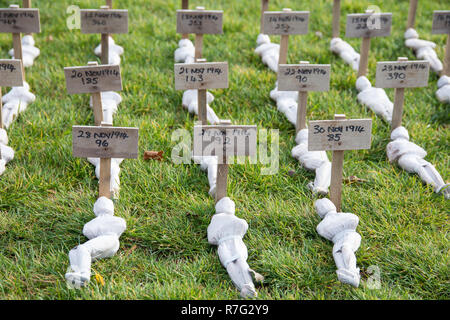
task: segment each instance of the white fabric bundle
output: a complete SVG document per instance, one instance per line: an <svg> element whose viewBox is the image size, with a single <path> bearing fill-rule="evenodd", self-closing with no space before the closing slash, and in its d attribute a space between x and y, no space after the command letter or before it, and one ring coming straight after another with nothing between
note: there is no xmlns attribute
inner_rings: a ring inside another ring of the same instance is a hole
<svg viewBox="0 0 450 320"><path fill-rule="evenodd" d="M279 44L271 43L269 36L264 34L259 34L257 38L257 47L254 52L260 56L261 56L263 63L267 65L272 71L277 72L278 66L280 46Z"/></svg>
<svg viewBox="0 0 450 320"><path fill-rule="evenodd" d="M108 60L109 64L115 65L119 65L121 61L121 57L120 57L124 52L124 50L122 46L116 45L114 39L111 37L109 37L109 42ZM102 51L101 44L100 44L95 48L94 52L97 56L101 57Z"/></svg>
<svg viewBox="0 0 450 320"><path fill-rule="evenodd" d="M357 79L356 83L356 87L359 92L357 96L358 101L362 104L366 106L379 116L381 116L386 122L391 123L392 119L393 107L393 103L391 102L384 89L372 87L371 82L364 76L362 76Z"/></svg>
<svg viewBox="0 0 450 320"><path fill-rule="evenodd" d="M113 115L116 113L118 106L122 101L121 95L117 93L112 91L108 91L104 92L101 92L102 104L103 116L103 120L104 122L113 123ZM92 96L90 99L90 107L92 108L93 107Z"/></svg>
<svg viewBox="0 0 450 320"><path fill-rule="evenodd" d="M337 212L335 205L328 198L324 198L316 201L314 205L319 216L323 219L318 225L316 231L323 237L333 242L333 255L337 268L337 272L338 280L344 283L349 284L355 287L359 287L360 277L359 269L356 264L356 257L354 253L360 247L361 237L356 231L359 221L358 217L351 213Z"/></svg>
<svg viewBox="0 0 450 320"><path fill-rule="evenodd" d="M328 159L327 155L325 151L308 151L308 129L303 129L298 132L295 140L297 144L292 150L292 156L298 160L305 169L315 171L316 174L314 182L308 183L308 188L314 193L327 194L331 178L331 163ZM283 113L293 125L296 125L297 117L297 110L298 106L297 102L298 98L298 92L294 91L278 91L277 86L270 93L271 98L276 101L278 110Z"/></svg>
<svg viewBox="0 0 450 320"><path fill-rule="evenodd" d="M409 136L408 131L403 127L401 126L392 131L391 136L391 141L387 146L387 155L390 162L397 162L399 166L409 173L417 173L425 183L432 185L436 193L443 193L446 199L450 199L450 189L449 184L446 184L441 176L432 164L423 159L427 154L424 149L409 141Z"/></svg>
<svg viewBox="0 0 450 320"><path fill-rule="evenodd" d="M22 60L24 67L29 67L33 65L34 61L40 54L40 50L36 47L34 46L35 42L32 36L30 35L25 35L22 39L22 54L23 58ZM14 57L14 49L9 50L9 54L13 59Z"/></svg>
<svg viewBox="0 0 450 320"><path fill-rule="evenodd" d="M195 48L192 42L188 39L182 39L178 42L179 48L176 49L174 54L175 62L186 63L194 63L195 61Z"/></svg>
<svg viewBox="0 0 450 320"><path fill-rule="evenodd" d="M334 53L338 55L348 64L354 69L352 70L358 71L359 67L360 59L360 54L354 50L354 49L350 44L338 37L334 38L330 41L330 50Z"/></svg>
<svg viewBox="0 0 450 320"><path fill-rule="evenodd" d="M212 218L211 222L207 230L209 244L218 245L218 252L221 263L226 269L233 282L240 292L241 297L246 298L252 298L257 296L252 276L258 281L262 281L262 276L252 270L247 263L248 253L247 248L242 239L247 231L248 225L246 221L235 216L235 204L230 198L226 197L218 201L215 207L217 212Z"/></svg>
<svg viewBox="0 0 450 320"><path fill-rule="evenodd" d="M123 158L112 158L111 161L111 177L110 190L112 193L113 198L118 198L120 187L120 176L119 178L120 170L120 164L123 160ZM87 158L88 161L95 166L95 173L98 180L100 177L100 158Z"/></svg>
<svg viewBox="0 0 450 320"><path fill-rule="evenodd" d="M83 234L90 240L82 244L80 244L69 252L70 267L70 271L64 275L69 284L76 288L84 286L89 282L91 274L91 265L92 261L113 256L117 251L119 247L119 238L126 228L126 223L124 219L114 216L114 205L112 201L105 197L100 197L94 205L94 212L97 217L84 225Z"/></svg>
<svg viewBox="0 0 450 320"><path fill-rule="evenodd" d="M217 171L218 161L217 157L213 156L193 156L192 158L194 162L195 163L200 165L201 169L202 170L207 172L210 187L209 193L214 199L216 190Z"/></svg>
<svg viewBox="0 0 450 320"><path fill-rule="evenodd" d="M7 133L5 129L0 129L0 175L2 175L6 168L6 164L14 158L14 151L11 147L7 146L8 142L8 137Z"/></svg>
<svg viewBox="0 0 450 320"><path fill-rule="evenodd" d="M438 89L436 92L436 95L439 101L442 102L446 103L450 103L450 77L443 75L445 76L441 76L437 83Z"/></svg>
<svg viewBox="0 0 450 320"><path fill-rule="evenodd" d="M197 95L198 91L196 90L186 90L183 94L182 103L183 107L184 107L191 113L198 115L198 100ZM209 105L214 99L214 96L209 92L207 92L207 119L209 123L213 125L215 124L219 124L220 120L214 111Z"/></svg>
<svg viewBox="0 0 450 320"><path fill-rule="evenodd" d="M16 116L21 112L25 111L30 103L35 101L35 95L29 92L30 87L29 87L28 83L24 82L22 87L13 87L7 94L2 97L3 106L2 110L3 124L5 128L8 128Z"/></svg>
<svg viewBox="0 0 450 320"><path fill-rule="evenodd" d="M420 59L425 60L430 62L430 68L438 74L443 70L443 64L439 59L434 49L437 45L433 42L419 39L419 35L415 29L409 28L404 35L405 41L405 45L413 50L417 58Z"/></svg>

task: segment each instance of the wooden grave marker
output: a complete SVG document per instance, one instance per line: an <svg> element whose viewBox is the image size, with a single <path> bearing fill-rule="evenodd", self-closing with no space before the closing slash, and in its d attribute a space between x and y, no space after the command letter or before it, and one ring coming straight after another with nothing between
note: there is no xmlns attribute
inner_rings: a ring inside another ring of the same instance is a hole
<svg viewBox="0 0 450 320"><path fill-rule="evenodd" d="M181 0L182 4L181 5L182 10L188 10L189 8L189 0ZM182 39L187 39L189 38L189 34L187 33L183 33L182 35Z"/></svg>
<svg viewBox="0 0 450 320"><path fill-rule="evenodd" d="M203 125L199 124L194 126L194 148L193 152L194 156L217 156L218 160L216 187L216 202L227 196L227 187L228 161L230 156L247 157L256 157L257 131L256 125L231 125L229 120L223 120L220 125Z"/></svg>
<svg viewBox="0 0 450 320"><path fill-rule="evenodd" d="M32 33L37 33L41 32L40 23L39 9L21 8L17 5L10 5L10 7L0 9L0 33L12 33L14 55L14 59L22 60L22 66L23 78L25 82L25 74L23 62L22 42L21 33L31 34Z"/></svg>
<svg viewBox="0 0 450 320"><path fill-rule="evenodd" d="M441 74L442 75L450 76L450 10L442 11L444 10L433 11L432 34L447 34L447 39L445 53L444 64L444 68Z"/></svg>
<svg viewBox="0 0 450 320"><path fill-rule="evenodd" d="M363 38L360 53L360 61L358 71L358 77L367 75L368 67L368 62L370 47L370 42L372 37L382 37L389 36L391 32L392 20L392 13L376 13L372 10L368 10L363 14L347 14L346 37L353 38Z"/></svg>
<svg viewBox="0 0 450 320"><path fill-rule="evenodd" d="M95 123L96 126L99 126L103 120L103 113L101 92L108 91L122 91L122 81L119 65L100 65L96 62L89 62L88 66L74 67L68 67L64 68L67 89L69 94L77 94L88 93L92 94L92 99Z"/></svg>
<svg viewBox="0 0 450 320"><path fill-rule="evenodd" d="M101 6L101 9L84 9L80 10L81 22L81 32L86 34L101 33L101 61L103 65L109 64L109 34L121 34L128 33L128 10L110 9L109 5Z"/></svg>
<svg viewBox="0 0 450 320"><path fill-rule="evenodd" d="M306 61L300 61L299 65L293 65L281 64L278 68L278 90L283 91L298 91L299 93L297 112L296 133L297 133L301 130L306 128L306 112L308 96L308 91L329 91L330 85L330 75L331 67L328 63L327 65L310 64Z"/></svg>
<svg viewBox="0 0 450 320"><path fill-rule="evenodd" d="M281 35L279 58L279 64L287 64L287 55L289 40L289 35L295 35L306 34L308 33L309 15L309 11L293 11L288 8L284 8L283 11L270 11L264 12L263 17L264 20L263 25L263 33L269 35Z"/></svg>
<svg viewBox="0 0 450 320"><path fill-rule="evenodd" d="M371 143L372 119L366 119L346 120L345 115L341 114L336 114L334 120L330 120L310 121L308 132L308 151L325 151L329 150L333 151L331 175L330 198L336 207L338 212L341 210L342 176L343 172L344 150L353 150L370 149Z"/></svg>
<svg viewBox="0 0 450 320"><path fill-rule="evenodd" d="M139 128L115 127L110 123L101 122L101 126L72 126L72 140L73 156L83 158L92 157L100 159L99 197L104 196L111 199L111 192L110 188L111 182L111 158L121 158L136 159L138 155Z"/></svg>
<svg viewBox="0 0 450 320"><path fill-rule="evenodd" d="M198 101L198 115L199 119L203 125L207 125L207 89L223 89L228 88L228 62L213 62L209 63L204 59L197 59L197 62L193 64L180 63L174 65L175 79L175 90L188 90L197 89L198 91L197 95Z"/></svg>
<svg viewBox="0 0 450 320"><path fill-rule="evenodd" d="M386 62L377 62L376 83L376 87L381 88L395 88L395 93L394 106L391 127L392 131L401 125L404 101L404 92L405 88L426 87L428 84L430 66L429 62L424 60L416 61L408 61L408 59L404 57L399 57L398 61Z"/></svg>
<svg viewBox="0 0 450 320"><path fill-rule="evenodd" d="M261 9L260 26L260 34L264 34L264 13L269 10L269 0L261 0Z"/></svg>
<svg viewBox="0 0 450 320"><path fill-rule="evenodd" d="M341 4L341 0L334 0L333 5L333 11L332 30L332 37L334 38L339 37L340 33L340 22Z"/></svg>
<svg viewBox="0 0 450 320"><path fill-rule="evenodd" d="M415 24L416 15L418 4L418 0L410 0L410 4L409 8L407 24L407 29L412 28L414 28Z"/></svg>
<svg viewBox="0 0 450 320"><path fill-rule="evenodd" d="M177 33L186 34L195 34L195 59L202 59L203 39L203 34L223 34L223 11L215 10L207 10L203 7L197 7L196 10L177 10Z"/></svg>
<svg viewBox="0 0 450 320"><path fill-rule="evenodd" d="M23 86L23 82L22 61L19 59L1 59L0 62L0 128L3 129L2 107L2 87L6 87Z"/></svg>

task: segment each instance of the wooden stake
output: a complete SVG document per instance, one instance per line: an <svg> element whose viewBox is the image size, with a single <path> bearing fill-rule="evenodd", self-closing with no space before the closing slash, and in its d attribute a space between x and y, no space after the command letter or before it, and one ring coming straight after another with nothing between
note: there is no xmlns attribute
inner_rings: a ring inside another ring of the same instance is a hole
<svg viewBox="0 0 450 320"><path fill-rule="evenodd" d="M109 34L101 34L101 63L104 64L109 64ZM101 9L110 9L111 7L107 5L108 6L101 6Z"/></svg>
<svg viewBox="0 0 450 320"><path fill-rule="evenodd" d="M113 3L112 2L114 1L110 0L106 0L106 4L111 10L113 7Z"/></svg>
<svg viewBox="0 0 450 320"><path fill-rule="evenodd" d="M287 62L287 56L289 41L289 35L282 35L281 38L280 46L279 59L279 64L286 64ZM293 11L289 8L285 8L284 7L283 12L288 12Z"/></svg>
<svg viewBox="0 0 450 320"><path fill-rule="evenodd" d="M395 90L395 94L393 112L391 127L391 130L393 130L402 125L402 117L404 102L404 94L405 88L396 88ZM404 57L400 57L399 56L398 61L408 61L408 58Z"/></svg>
<svg viewBox="0 0 450 320"><path fill-rule="evenodd" d="M2 110L2 87L0 87L0 129L3 129L3 125Z"/></svg>
<svg viewBox="0 0 450 320"><path fill-rule="evenodd" d="M207 125L207 90L205 89L198 89L197 96L198 94L198 101L197 99L198 105L198 113L199 121L200 119L202 125ZM198 59L197 58L196 63L203 63L207 61L206 59Z"/></svg>
<svg viewBox="0 0 450 320"><path fill-rule="evenodd" d="M362 40L361 50L359 67L358 70L358 77L367 75L368 69L368 63L370 47L371 38L369 37L364 37Z"/></svg>
<svg viewBox="0 0 450 320"><path fill-rule="evenodd" d="M195 37L195 59L201 59L202 57L203 39L203 34L196 34ZM196 7L196 10L205 10L205 8L203 7Z"/></svg>
<svg viewBox="0 0 450 320"><path fill-rule="evenodd" d="M446 47L445 51L445 55L444 66L443 75L450 76L450 34L448 34L447 37Z"/></svg>
<svg viewBox="0 0 450 320"><path fill-rule="evenodd" d="M344 151L333 151L332 162L331 174L330 195L330 200L333 202L337 209L337 213L341 211L341 206L342 184L343 167L344 157ZM346 118L344 114L335 114L335 120L345 120Z"/></svg>
<svg viewBox="0 0 450 320"><path fill-rule="evenodd" d="M306 128L306 113L308 97L308 91L299 91L298 104L297 113L296 130L296 134L301 130ZM300 61L300 64L309 64L309 62L307 61Z"/></svg>
<svg viewBox="0 0 450 320"><path fill-rule="evenodd" d="M102 196L106 197L110 199L111 197L111 158L100 158L100 169L99 190L99 197L103 197ZM106 126L111 127L112 123L101 122L101 126Z"/></svg>
<svg viewBox="0 0 450 320"><path fill-rule="evenodd" d="M188 10L189 6L189 0L182 0L182 9L184 10ZM188 39L189 37L189 35L187 34L182 34L182 39Z"/></svg>
<svg viewBox="0 0 450 320"><path fill-rule="evenodd" d="M216 200L215 198L216 203L222 199L223 198L227 196L227 178L228 172L227 155L223 153L222 163L219 163L217 169L216 190ZM232 124L230 120L223 120L219 122L222 125L228 125Z"/></svg>
<svg viewBox="0 0 450 320"><path fill-rule="evenodd" d="M269 0L261 0L261 12L260 29L260 33L263 34L264 26L264 12L267 11L268 11L269 5Z"/></svg>
<svg viewBox="0 0 450 320"><path fill-rule="evenodd" d="M21 33L12 33L13 44L14 54L14 59L18 59L22 61L22 67L23 79L25 83L25 73L23 61L22 41L21 37ZM12 9L19 9L19 5L10 5L11 10Z"/></svg>
<svg viewBox="0 0 450 320"><path fill-rule="evenodd" d="M412 28L414 28L416 15L417 8L418 4L418 0L410 0L409 14L408 16L407 25L407 29Z"/></svg>
<svg viewBox="0 0 450 320"><path fill-rule="evenodd" d="M92 98L92 104L93 108L95 125L100 126L103 121L103 112L102 101L101 92L96 92L91 94ZM95 66L99 64L95 61L93 62L88 62L88 66Z"/></svg>
<svg viewBox="0 0 450 320"><path fill-rule="evenodd" d="M332 37L334 38L339 37L340 33L340 10L341 0L334 0L333 7L333 13L332 32Z"/></svg>

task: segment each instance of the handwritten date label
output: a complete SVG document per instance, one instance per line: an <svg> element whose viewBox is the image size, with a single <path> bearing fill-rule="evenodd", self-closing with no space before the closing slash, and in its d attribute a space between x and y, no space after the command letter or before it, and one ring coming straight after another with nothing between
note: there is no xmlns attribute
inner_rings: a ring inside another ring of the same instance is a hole
<svg viewBox="0 0 450 320"><path fill-rule="evenodd" d="M330 71L331 69L330 65L316 65L312 64L302 65L289 65L283 64L278 66L278 89L281 91L328 91L330 86Z"/></svg>
<svg viewBox="0 0 450 320"><path fill-rule="evenodd" d="M0 61L0 87L23 86L23 80L21 60L13 59L4 59Z"/></svg>
<svg viewBox="0 0 450 320"><path fill-rule="evenodd" d="M434 11L433 16L432 30L432 34L450 34L450 10L446 10L448 11Z"/></svg>
<svg viewBox="0 0 450 320"><path fill-rule="evenodd" d="M5 33L40 33L40 26L39 9L30 9L18 8L16 9L0 9L0 32Z"/></svg>
<svg viewBox="0 0 450 320"><path fill-rule="evenodd" d="M212 62L210 63L178 64L175 64L175 90L201 89L211 89L228 88L228 62Z"/></svg>
<svg viewBox="0 0 450 320"><path fill-rule="evenodd" d="M256 156L257 132L257 127L252 125L242 126L237 126L229 125L225 126L217 125L210 125L206 126L196 125L194 128L194 156L218 156L219 163L222 163L223 156L247 156L252 157Z"/></svg>
<svg viewBox="0 0 450 320"><path fill-rule="evenodd" d="M118 91L122 90L122 84L120 70L120 65L100 65L98 66L68 67L64 69L67 89L69 94L102 92L107 91Z"/></svg>
<svg viewBox="0 0 450 320"><path fill-rule="evenodd" d="M177 10L177 33L190 34L223 34L223 11L213 10Z"/></svg>
<svg viewBox="0 0 450 320"><path fill-rule="evenodd" d="M73 156L78 157L120 158L137 158L138 154L138 134L139 128L113 127L76 126L75 126L72 126L72 138Z"/></svg>
<svg viewBox="0 0 450 320"><path fill-rule="evenodd" d="M291 11L287 12L281 11L274 11L272 12L264 12L263 18L264 20L264 28L263 33L273 35L283 35L304 34L308 34L309 12L307 11Z"/></svg>
<svg viewBox="0 0 450 320"><path fill-rule="evenodd" d="M424 87L428 85L428 82L430 65L428 61L411 61L399 62L396 61L392 62L381 62L377 63L376 82L376 87L383 88L401 88Z"/></svg>
<svg viewBox="0 0 450 320"><path fill-rule="evenodd" d="M310 121L308 131L308 150L311 151L336 150L347 150L370 149L371 141L372 119L356 119L354 120L330 120Z"/></svg>
<svg viewBox="0 0 450 320"><path fill-rule="evenodd" d="M104 34L119 34L128 33L128 10L90 9L84 9L80 10L81 20L81 32L85 34L99 33Z"/></svg>
<svg viewBox="0 0 450 320"><path fill-rule="evenodd" d="M346 37L352 38L373 37L378 37L389 36L391 32L392 20L392 13L367 13L363 14L347 14Z"/></svg>

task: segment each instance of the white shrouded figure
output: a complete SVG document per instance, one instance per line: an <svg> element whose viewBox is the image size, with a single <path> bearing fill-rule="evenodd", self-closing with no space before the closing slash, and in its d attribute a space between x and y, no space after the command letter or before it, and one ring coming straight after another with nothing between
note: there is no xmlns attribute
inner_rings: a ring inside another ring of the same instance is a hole
<svg viewBox="0 0 450 320"><path fill-rule="evenodd" d="M175 62L184 63L194 63L195 61L195 47L192 42L188 39L181 39L178 44L179 46L175 51L174 56Z"/></svg>
<svg viewBox="0 0 450 320"><path fill-rule="evenodd" d="M438 89L436 92L436 95L439 101L442 102L446 103L450 103L450 77L443 75L445 76L440 77L440 78L437 83Z"/></svg>
<svg viewBox="0 0 450 320"><path fill-rule="evenodd" d="M415 29L409 27L404 35L405 41L405 45L413 50L417 58L424 60L429 61L431 69L435 72L439 74L443 69L443 64L439 59L434 49L437 45L433 42L419 39L419 35Z"/></svg>
<svg viewBox="0 0 450 320"><path fill-rule="evenodd" d="M209 184L210 186L209 194L214 198L215 197L216 187L217 174L218 160L216 156L193 156L192 158L195 163L200 165L201 170L207 172Z"/></svg>
<svg viewBox="0 0 450 320"><path fill-rule="evenodd" d="M379 116L381 116L386 122L391 123L392 119L393 107L393 103L391 102L384 89L372 87L371 82L364 76L362 76L357 79L356 83L356 87L359 92L357 96L358 101L362 104L366 106Z"/></svg>
<svg viewBox="0 0 450 320"><path fill-rule="evenodd" d="M102 104L103 118L103 122L113 123L113 115L116 113L118 106L122 101L121 95L117 93L112 91L107 91L105 92L101 92ZM92 108L93 107L92 96L90 99L90 107Z"/></svg>
<svg viewBox="0 0 450 320"><path fill-rule="evenodd" d="M443 193L446 199L450 199L450 188L449 184L446 184L441 176L437 171L433 165L423 158L428 154L424 149L409 141L409 136L408 131L403 127L401 126L392 131L391 136L391 141L387 146L387 155L390 162L397 162L399 166L409 173L417 173L425 183L432 185L436 193Z"/></svg>
<svg viewBox="0 0 450 320"><path fill-rule="evenodd" d="M101 197L94 203L94 212L97 217L84 225L83 234L90 240L79 245L69 252L70 267L70 271L65 274L65 278L70 285L76 288L84 286L89 282L91 274L91 265L92 261L113 256L119 248L119 238L126 228L126 223L124 219L114 216L114 205L112 201L105 197Z"/></svg>
<svg viewBox="0 0 450 320"><path fill-rule="evenodd" d="M30 103L34 102L36 98L34 94L29 91L30 87L29 87L28 83L24 82L22 87L13 87L7 94L2 97L3 106L2 111L3 124L6 129L13 121L16 116L21 112L25 111Z"/></svg>
<svg viewBox="0 0 450 320"><path fill-rule="evenodd" d="M259 34L257 38L257 47L254 52L260 56L261 56L263 63L267 65L272 71L277 72L278 66L280 46L279 44L271 43L269 36L264 34Z"/></svg>
<svg viewBox="0 0 450 320"><path fill-rule="evenodd" d="M314 205L319 216L323 219L318 225L316 231L323 237L333 242L333 255L337 268L337 275L340 282L349 284L355 287L359 287L360 277L360 270L357 266L356 261L356 257L354 253L360 247L361 237L356 231L360 219L356 215L349 213L337 212L335 205L328 198L324 198L316 201Z"/></svg>
<svg viewBox="0 0 450 320"><path fill-rule="evenodd" d="M183 94L182 103L183 107L184 107L191 113L198 115L198 105L197 90L186 90ZM213 125L215 124L219 124L220 120L214 111L209 105L214 99L214 96L209 92L207 92L207 119L209 123Z"/></svg>
<svg viewBox="0 0 450 320"><path fill-rule="evenodd" d="M297 144L292 150L292 156L298 160L305 169L315 171L315 181L308 184L308 188L314 193L327 194L330 185L331 177L331 164L325 151L308 151L308 129L303 129L298 132L295 140ZM296 125L297 118L298 98L298 91L278 91L277 85L270 93L271 98L276 101L278 110L283 113L292 124Z"/></svg>
<svg viewBox="0 0 450 320"><path fill-rule="evenodd" d="M354 50L354 48L348 43L340 38L336 37L337 38L333 38L330 42L330 50L334 53L338 55L348 64L354 69L352 70L358 71L359 67L360 59L360 54Z"/></svg>
<svg viewBox="0 0 450 320"><path fill-rule="evenodd" d="M30 35L25 35L22 39L22 58L23 66L25 67L29 67L33 65L34 64L34 60L40 55L40 50L36 47L34 46L35 42L32 36ZM14 57L14 49L9 50L9 54L13 59Z"/></svg>
<svg viewBox="0 0 450 320"><path fill-rule="evenodd" d="M235 216L235 204L230 198L225 197L216 203L216 213L212 218L211 222L207 230L209 244L218 245L218 253L221 263L226 269L235 286L239 289L241 297L246 298L252 298L257 296L253 281L253 277L259 282L263 280L262 276L253 271L247 263L248 253L247 248L242 239L247 231L248 225L246 221Z"/></svg>
<svg viewBox="0 0 450 320"><path fill-rule="evenodd" d="M120 165L123 160L123 158L112 158L111 161L111 177L110 190L114 198L118 198L120 187ZM97 179L100 179L100 159L98 158L87 158L88 162L89 162L95 166L95 172Z"/></svg>
<svg viewBox="0 0 450 320"><path fill-rule="evenodd" d="M5 129L0 128L0 175L2 175L6 168L6 164L14 158L14 150L10 147L8 145L8 137L7 133Z"/></svg>
<svg viewBox="0 0 450 320"><path fill-rule="evenodd" d="M121 57L120 57L124 52L124 50L122 46L116 45L114 39L110 36L109 39L108 44L109 42L108 60L109 64L115 65L119 65L121 61ZM94 53L98 56L101 57L102 51L101 44L100 44L94 49Z"/></svg>
<svg viewBox="0 0 450 320"><path fill-rule="evenodd" d="M331 164L325 151L308 151L308 129L303 129L298 132L295 140L297 144L292 150L292 156L298 160L302 165L302 166L308 170L315 171L315 181L308 184L308 188L314 193L327 194L331 181Z"/></svg>

